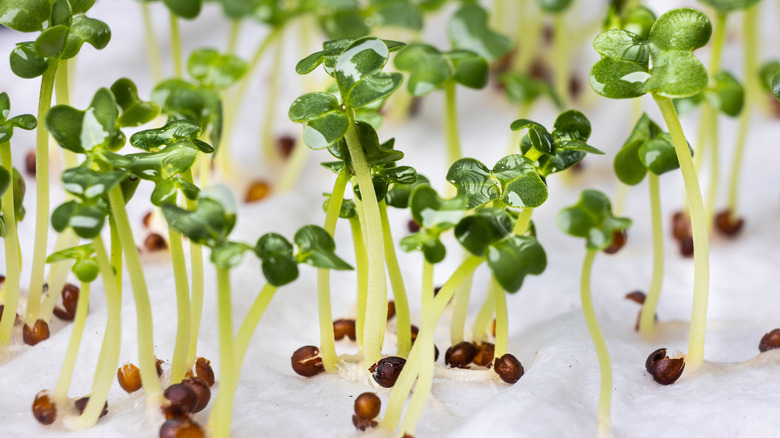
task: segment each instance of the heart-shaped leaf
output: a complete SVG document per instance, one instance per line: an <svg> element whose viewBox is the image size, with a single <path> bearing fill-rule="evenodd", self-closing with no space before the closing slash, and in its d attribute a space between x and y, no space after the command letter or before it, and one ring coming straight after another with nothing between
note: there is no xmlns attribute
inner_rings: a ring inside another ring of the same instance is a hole
<svg viewBox="0 0 780 438"><path fill-rule="evenodd" d="M661 133L659 136L644 143L638 150L639 157L645 167L654 174L659 175L679 168L679 164L671 136L667 133Z"/></svg>
<svg viewBox="0 0 780 438"><path fill-rule="evenodd" d="M34 116L27 114L16 116L9 119L8 116L10 113L10 99L7 93L3 92L0 95L0 146L4 143L9 142L12 137L14 128L17 127L25 130L29 130L33 129L37 126L37 122Z"/></svg>
<svg viewBox="0 0 780 438"><path fill-rule="evenodd" d="M455 235L460 244L468 251L477 256L484 257L490 245L494 244L511 235L513 231L512 221L506 210L501 208L482 208L475 211L474 215L465 217L459 221L454 230Z"/></svg>
<svg viewBox="0 0 780 438"><path fill-rule="evenodd" d="M555 142L553 136L542 125L527 119L517 119L510 126L510 130L517 131L528 128L528 137L531 143L536 150L544 154L555 154Z"/></svg>
<svg viewBox="0 0 780 438"><path fill-rule="evenodd" d="M118 122L120 127L129 127L141 125L151 121L159 115L161 109L159 105L153 102L145 102L139 99L136 85L129 78L122 78L113 83L110 90L114 95L118 105L122 109L122 113L119 118ZM131 135L131 143L133 138Z"/></svg>
<svg viewBox="0 0 780 438"><path fill-rule="evenodd" d="M328 93L317 92L304 94L294 101L289 110L288 115L291 121L298 123L304 123L303 138L305 143L311 148L316 150L328 147L344 137L349 125L349 119L342 109L336 97Z"/></svg>
<svg viewBox="0 0 780 438"><path fill-rule="evenodd" d="M34 49L40 56L47 57L58 57L61 55L65 45L66 38L70 29L65 25L57 25L46 29L39 35L34 44Z"/></svg>
<svg viewBox="0 0 780 438"><path fill-rule="evenodd" d="M646 66L633 62L604 57L592 67L589 77L590 85L595 92L603 96L615 99L632 98L641 96L646 92L644 86L645 82L650 78L650 74Z"/></svg>
<svg viewBox="0 0 780 438"><path fill-rule="evenodd" d="M748 8L758 3L761 0L699 0L702 2L718 10L718 12L726 14L736 10L743 10Z"/></svg>
<svg viewBox="0 0 780 438"><path fill-rule="evenodd" d="M62 232L68 227L72 228L76 235L82 238L89 239L98 236L105 222L105 218L108 213L107 208L99 204L80 204L74 201L69 201L56 208L52 213L52 225L56 232Z"/></svg>
<svg viewBox="0 0 780 438"><path fill-rule="evenodd" d="M132 174L142 179L156 181L168 179L176 175L182 174L192 167L197 156L198 150L191 142L186 141L182 141L168 146L159 151L153 152L125 155L133 161L128 169Z"/></svg>
<svg viewBox="0 0 780 438"><path fill-rule="evenodd" d="M642 181L648 169L658 175L678 168L679 166L670 135L665 132L644 113L634 126L631 134L615 157L614 164L615 173L622 182L629 185L635 185Z"/></svg>
<svg viewBox="0 0 780 438"><path fill-rule="evenodd" d="M444 82L453 75L452 67L442 53L434 47L427 44L417 43L413 43L403 48L394 58L394 64L397 69L411 73L410 74L407 88L412 95L418 96L422 96L430 92L443 86Z"/></svg>
<svg viewBox="0 0 780 438"><path fill-rule="evenodd" d="M741 112L744 105L745 95L744 89L737 79L729 73L724 71L720 71L714 75L715 85L713 89L705 93L705 97L713 108L720 111L729 116L734 117L738 116Z"/></svg>
<svg viewBox="0 0 780 438"><path fill-rule="evenodd" d="M246 251L253 250L252 247L243 243L227 241L228 242L221 242L212 250L210 259L217 268L227 269L231 269L240 264Z"/></svg>
<svg viewBox="0 0 780 438"><path fill-rule="evenodd" d="M403 251L408 252L420 250L428 263L435 264L443 261L446 256L446 248L439 239L437 234L427 230L423 230L405 237L401 239L400 246Z"/></svg>
<svg viewBox="0 0 780 438"><path fill-rule="evenodd" d="M178 143L185 142L189 143L202 152L207 153L214 152L214 149L206 143L198 140L201 130L201 125L190 120L174 120L159 128L151 129L137 132L131 136L130 143L135 147L147 151L154 151L167 146Z"/></svg>
<svg viewBox="0 0 780 438"><path fill-rule="evenodd" d="M189 211L181 208L174 204L162 204L161 209L168 225L187 237L193 242L214 248L219 243L224 242L235 224L235 214L227 211L219 201L208 197L200 197L195 210Z"/></svg>
<svg viewBox="0 0 780 438"><path fill-rule="evenodd" d="M202 0L162 0L166 7L173 13L180 17L187 19L194 19L199 15L202 5Z"/></svg>
<svg viewBox="0 0 780 438"><path fill-rule="evenodd" d="M633 33L645 39L649 38L650 31L657 18L651 10L644 6L640 5L634 7L627 11L621 28L625 30Z"/></svg>
<svg viewBox="0 0 780 438"><path fill-rule="evenodd" d="M254 249L258 257L262 261L261 265L263 273L268 283L274 286L281 286L289 283L295 280L298 276L298 262L293 253L293 246L282 236L276 233L266 233L258 239Z"/></svg>
<svg viewBox="0 0 780 438"><path fill-rule="evenodd" d="M42 30L44 25L50 18L52 6L49 0L3 0L0 4L0 24L15 30L22 32L33 32Z"/></svg>
<svg viewBox="0 0 780 438"><path fill-rule="evenodd" d="M93 201L98 198L106 196L111 189L121 182L126 177L126 171L118 171L99 172L83 166L73 168L67 169L62 173L63 188L69 193L85 201Z"/></svg>
<svg viewBox="0 0 780 438"><path fill-rule="evenodd" d="M447 34L452 46L456 48L469 50L478 54L490 62L502 56L511 50L512 44L511 40L506 36L496 32L489 28L487 11L476 3L467 3L459 8L449 21L447 25Z"/></svg>
<svg viewBox="0 0 780 438"><path fill-rule="evenodd" d="M645 91L672 98L685 97L697 94L705 89L708 83L708 74L702 63L689 51L669 50L660 53L653 57L653 65L651 77L644 84Z"/></svg>
<svg viewBox="0 0 780 438"><path fill-rule="evenodd" d="M199 123L203 132L210 132L210 139L212 144L219 145L221 137L223 116L222 109L222 103L218 93L213 89L198 87L188 82L177 79L168 79L157 85L152 92L151 99L160 105L163 113L169 115L169 121L179 119L186 119Z"/></svg>
<svg viewBox="0 0 780 438"><path fill-rule="evenodd" d="M453 79L458 83L467 87L475 89L482 89L487 85L489 74L489 66L487 60L482 56L472 51L463 49L455 49L444 54L452 64L454 69Z"/></svg>
<svg viewBox="0 0 780 438"><path fill-rule="evenodd" d="M337 59L334 71L336 80L344 103L348 106L355 107L364 106L389 95L399 87L402 81L402 75L398 73L382 73L381 70L389 58L389 49L383 40L373 37L363 37L350 44Z"/></svg>
<svg viewBox="0 0 780 438"><path fill-rule="evenodd" d="M298 252L297 257L298 263L306 263L315 267L320 268L342 270L349 270L353 269L349 264L344 261L335 254L335 243L329 233L317 225L306 225L296 232L293 240L298 248Z"/></svg>
<svg viewBox="0 0 780 438"><path fill-rule="evenodd" d="M34 42L23 42L16 45L10 56L10 66L13 73L18 76L25 79L29 79L37 77L41 75L48 69L49 65L46 59L35 51Z"/></svg>
<svg viewBox="0 0 780 438"><path fill-rule="evenodd" d="M614 233L627 229L631 224L631 220L627 218L621 218L612 216L610 200L602 193L595 190L584 190L581 194L578 203L572 206L565 208L559 212L557 223L561 230L573 236L585 238L587 248L591 250L602 250L611 245Z"/></svg>
<svg viewBox="0 0 780 438"><path fill-rule="evenodd" d="M116 102L112 93L106 87L98 90L88 108L83 111L64 105L56 105L47 112L45 119L45 125L48 131L63 148L78 153L84 153L98 147L107 147L120 141L124 144L124 138L116 127L116 121L118 114Z"/></svg>
<svg viewBox="0 0 780 438"><path fill-rule="evenodd" d="M650 49L648 41L644 38L631 32L621 29L611 29L601 33L594 38L593 46L596 51L603 56L614 59L639 63L644 64L648 63L650 55Z"/></svg>
<svg viewBox="0 0 780 438"><path fill-rule="evenodd" d="M475 159L469 158L463 158L458 160L450 166L446 177L448 181L456 187L459 197L463 197L468 200L467 208L472 209L485 204L501 196L501 189L497 181L493 178L490 170L481 162Z"/></svg>
<svg viewBox="0 0 780 438"><path fill-rule="evenodd" d="M547 187L537 173L534 163L523 155L513 154L505 157L498 161L492 171L495 177L501 184L502 201L508 205L517 208L531 207L535 208L540 206L546 201L548 194Z"/></svg>
<svg viewBox="0 0 780 438"><path fill-rule="evenodd" d="M559 140L578 140L585 141L591 136L591 124L584 114L576 110L569 110L560 114L556 119L554 125L553 136Z"/></svg>
<svg viewBox="0 0 780 438"><path fill-rule="evenodd" d="M654 50L667 51L679 51L690 52L707 44L712 33L712 25L709 19L700 11L690 8L678 8L667 12L658 18L651 29L648 39Z"/></svg>
<svg viewBox="0 0 780 438"><path fill-rule="evenodd" d="M435 235L441 234L440 233L455 226L464 215L467 208L467 202L466 198L460 196L447 200L441 198L432 187L425 185L421 185L414 189L409 200L409 206L414 220L424 228Z"/></svg>
<svg viewBox="0 0 780 438"><path fill-rule="evenodd" d="M205 86L220 89L225 89L237 82L245 74L247 67L247 63L235 55L227 54L220 54L217 50L209 48L203 48L193 51L188 59L187 66L188 71L191 76L199 81Z"/></svg>
<svg viewBox="0 0 780 438"><path fill-rule="evenodd" d="M527 275L539 275L545 270L547 262L546 253L535 237L514 235L493 245L489 246L487 254L487 263L494 277L506 292L514 293L518 291Z"/></svg>
<svg viewBox="0 0 780 438"><path fill-rule="evenodd" d="M108 25L99 20L89 18L82 15L74 16L65 44L62 54L62 59L69 59L75 57L79 52L84 43L88 43L96 49L101 50L107 46L111 38L111 31Z"/></svg>

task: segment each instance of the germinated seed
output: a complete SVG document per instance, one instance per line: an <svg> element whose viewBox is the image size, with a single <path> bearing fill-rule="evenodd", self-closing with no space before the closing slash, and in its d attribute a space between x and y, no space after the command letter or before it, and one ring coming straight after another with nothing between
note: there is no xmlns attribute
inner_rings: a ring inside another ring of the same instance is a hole
<svg viewBox="0 0 780 438"><path fill-rule="evenodd" d="M374 427L378 424L376 421L364 418L353 414L352 417L352 422L355 427L360 431L364 431L369 428Z"/></svg>
<svg viewBox="0 0 780 438"><path fill-rule="evenodd" d="M90 396L86 396L78 399L74 402L75 407L80 416L84 411L89 401ZM102 417L108 414L108 405L107 401L106 401L99 417Z"/></svg>
<svg viewBox="0 0 780 438"><path fill-rule="evenodd" d="M421 228L420 224L419 224L413 219L409 219L407 223L407 228L410 233L417 233Z"/></svg>
<svg viewBox="0 0 780 438"><path fill-rule="evenodd" d="M760 339L759 348L760 352L764 352L769 350L774 349L780 348L780 329L774 329L766 334Z"/></svg>
<svg viewBox="0 0 780 438"><path fill-rule="evenodd" d="M155 357L156 372L158 377L158 378L162 376L163 372L162 363L163 365L164 361L160 359L156 358L156 355Z"/></svg>
<svg viewBox="0 0 780 438"><path fill-rule="evenodd" d="M684 357L671 358L667 355L667 351L664 347L652 352L646 361L646 369L656 382L663 385L668 385L672 384L678 380L682 374L685 366Z"/></svg>
<svg viewBox="0 0 780 438"><path fill-rule="evenodd" d="M215 382L215 375L213 370L210 364L210 361L200 356L196 361L195 367L195 371L197 376L205 381L209 386L213 386Z"/></svg>
<svg viewBox="0 0 780 438"><path fill-rule="evenodd" d="M36 175L36 154L34 150L29 150L25 157L25 171L28 176L35 177Z"/></svg>
<svg viewBox="0 0 780 438"><path fill-rule="evenodd" d="M383 358L369 368L375 381L382 387L389 388L393 386L397 380L406 362L406 360L400 357L392 356Z"/></svg>
<svg viewBox="0 0 780 438"><path fill-rule="evenodd" d="M311 377L324 371L324 368L321 357L319 355L319 348L315 346L304 346L294 352L291 358L292 369L298 374L305 377Z"/></svg>
<svg viewBox="0 0 780 438"><path fill-rule="evenodd" d="M296 138L292 136L286 135L280 135L277 139L277 147L279 151L281 156L285 159L289 158L293 151L296 143Z"/></svg>
<svg viewBox="0 0 780 438"><path fill-rule="evenodd" d="M613 232L613 238L612 242L610 246L603 250L607 254L614 254L618 252L626 243L627 235L625 230L617 230Z"/></svg>
<svg viewBox="0 0 780 438"><path fill-rule="evenodd" d="M374 392L364 392L355 399L354 406L354 411L357 416L366 419L374 419L379 415L381 407L381 400Z"/></svg>
<svg viewBox="0 0 780 438"><path fill-rule="evenodd" d="M445 363L449 366L455 368L468 368L475 358L477 349L472 343L464 341L448 348L445 354Z"/></svg>
<svg viewBox="0 0 780 438"><path fill-rule="evenodd" d="M347 336L351 341L356 341L356 323L354 319L339 319L333 322L334 336L336 340L340 340Z"/></svg>
<svg viewBox="0 0 780 438"><path fill-rule="evenodd" d="M197 376L193 376L182 380L182 384L189 386L195 393L198 399L198 403L193 413L199 412L207 406L210 400L211 394L210 388L207 382L203 379Z"/></svg>
<svg viewBox="0 0 780 438"><path fill-rule="evenodd" d="M187 411L192 413L196 412L199 405L199 398L193 388L186 384L182 383L178 383L169 386L164 392L164 397L171 402L172 405L179 405Z"/></svg>
<svg viewBox="0 0 780 438"><path fill-rule="evenodd" d="M146 250L151 252L164 250L168 248L167 242L163 236L158 233L151 232L147 235L144 240L144 246Z"/></svg>
<svg viewBox="0 0 780 438"><path fill-rule="evenodd" d="M504 382L511 384L515 383L524 375L524 368L518 359L511 354L508 353L495 360L494 366L494 370Z"/></svg>
<svg viewBox="0 0 780 438"><path fill-rule="evenodd" d="M262 180L256 180L251 183L247 190L245 197L245 203L251 203L259 201L265 198L269 195L270 191L270 185L266 181Z"/></svg>
<svg viewBox="0 0 780 438"><path fill-rule="evenodd" d="M733 214L730 209L724 209L716 215L715 222L716 228L724 235L730 237L736 236L740 231L744 224L744 219Z"/></svg>
<svg viewBox="0 0 780 438"><path fill-rule="evenodd" d="M37 421L45 425L50 425L55 421L57 414L56 407L50 397L49 398L48 390L41 390L36 396L32 406L33 414Z"/></svg>
<svg viewBox="0 0 780 438"><path fill-rule="evenodd" d="M476 346L476 353L473 360L474 364L485 367L489 366L493 361L495 353L495 347L493 343L486 342L482 342L478 345L474 345Z"/></svg>
<svg viewBox="0 0 780 438"><path fill-rule="evenodd" d="M117 374L117 379L120 387L128 393L132 393L140 389L142 385L139 368L132 363L127 363L118 369Z"/></svg>
<svg viewBox="0 0 780 438"><path fill-rule="evenodd" d="M35 321L32 327L25 323L23 327L23 340L25 344L33 346L49 338L50 334L48 323L40 319Z"/></svg>
<svg viewBox="0 0 780 438"><path fill-rule="evenodd" d="M387 315L387 320L389 320L393 318L396 314L395 302L391 300L389 302L388 300Z"/></svg>
<svg viewBox="0 0 780 438"><path fill-rule="evenodd" d="M72 321L75 317L76 310L80 289L76 286L67 282L62 290L61 297L64 308L56 307L52 313L60 319L66 321Z"/></svg>
<svg viewBox="0 0 780 438"><path fill-rule="evenodd" d="M170 418L161 426L159 436L161 438L201 438L205 436L201 428L197 423L190 419L185 417Z"/></svg>
<svg viewBox="0 0 780 438"><path fill-rule="evenodd" d="M629 293L625 295L625 299L632 301L638 304L643 305L646 299L646 294L643 292L638 290Z"/></svg>

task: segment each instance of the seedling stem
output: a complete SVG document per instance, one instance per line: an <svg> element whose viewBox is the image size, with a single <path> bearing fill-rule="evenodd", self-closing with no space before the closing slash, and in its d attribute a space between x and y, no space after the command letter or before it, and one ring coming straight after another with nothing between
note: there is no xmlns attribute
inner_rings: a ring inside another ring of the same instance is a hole
<svg viewBox="0 0 780 438"><path fill-rule="evenodd" d="M250 308L239 328L235 337L235 342L234 346L236 355L237 365L237 373L240 373L242 364L246 355L250 342L255 330L261 319L267 307L277 290L277 287L267 283L263 287Z"/></svg>
<svg viewBox="0 0 780 438"><path fill-rule="evenodd" d="M554 15L553 19L554 33L553 41L554 71L554 88L556 93L562 101L564 108L568 107L570 99L569 86L570 75L569 60L569 34L567 24L564 17L565 11Z"/></svg>
<svg viewBox="0 0 780 438"><path fill-rule="evenodd" d="M356 261L357 291L356 341L360 351L363 347L363 332L365 324L366 296L368 281L368 260L364 242L360 219L352 217L350 220L351 231ZM358 208L358 216L362 215L360 206Z"/></svg>
<svg viewBox="0 0 780 438"><path fill-rule="evenodd" d="M145 33L146 49L151 70L153 82L157 83L161 81L163 77L161 62L161 56L159 48L157 44L157 40L152 22L149 3L145 2L141 2L140 4L142 11Z"/></svg>
<svg viewBox="0 0 780 438"><path fill-rule="evenodd" d="M218 323L220 354L220 384L225 388L231 388L236 384L234 380L237 374L236 359L233 341L230 270L217 267L217 289ZM230 436L233 408L233 397L221 397L218 404L216 402L209 420L209 428L213 430L213 436L217 438L226 438Z"/></svg>
<svg viewBox="0 0 780 438"><path fill-rule="evenodd" d="M269 162L275 162L280 160L281 156L279 151L276 147L275 132L274 128L276 119L276 113L278 94L281 83L282 56L284 52L284 43L283 32L284 28L280 28L280 36L277 40L271 67L271 75L266 103L266 109L263 122L261 136L263 155Z"/></svg>
<svg viewBox="0 0 780 438"><path fill-rule="evenodd" d="M172 227L168 227L168 234L172 260L176 293L177 309L177 327L175 344L171 370L171 384L180 383L183 378L186 371L186 355L189 342L189 338L191 326L190 305L190 295L185 258L181 234L173 229Z"/></svg>
<svg viewBox="0 0 780 438"><path fill-rule="evenodd" d="M447 154L448 166L461 158L462 154L457 116L456 83L454 79L450 78L445 83L445 135L447 146ZM455 187L449 187L452 189Z"/></svg>
<svg viewBox="0 0 780 438"><path fill-rule="evenodd" d="M392 287L395 302L396 316L396 324L398 343L398 356L406 358L410 352L412 344L411 339L411 323L408 300L399 263L396 255L395 246L387 214L386 204L383 199L379 204L379 210L382 222L384 243L385 247L385 258L389 280Z"/></svg>
<svg viewBox="0 0 780 438"><path fill-rule="evenodd" d="M70 386L83 333L89 304L90 283L82 282L80 287L79 296L70 339L57 383L54 390L53 397L55 405L60 406L65 406L68 400L68 390Z"/></svg>
<svg viewBox="0 0 780 438"><path fill-rule="evenodd" d="M492 292L493 283L491 282L483 304L480 308L474 322L473 329L472 341L476 343L480 343L487 339L488 324L489 325L493 316L495 308L493 290Z"/></svg>
<svg viewBox="0 0 780 438"><path fill-rule="evenodd" d="M652 275L650 284L646 299L641 311L639 330L642 336L648 339L653 335L655 326L655 314L661 291L663 280L664 265L663 242L663 232L661 208L659 184L659 176L652 172L648 172L648 179L651 215L651 222L653 241L653 260Z"/></svg>
<svg viewBox="0 0 780 438"><path fill-rule="evenodd" d="M4 240L6 267L6 278L3 285L5 292L4 310L0 326L1 342L7 346L10 342L10 337L16 316L16 312L19 296L20 274L21 268L16 219L15 219L13 186L10 186L2 196L2 211L6 229ZM4 169L12 170L12 161L10 145L7 141L0 145L0 162Z"/></svg>
<svg viewBox="0 0 780 438"><path fill-rule="evenodd" d="M183 77L182 54L181 40L178 19L176 15L171 11L169 15L170 19L171 43L171 56L173 60L174 75L177 79Z"/></svg>
<svg viewBox="0 0 780 438"><path fill-rule="evenodd" d="M494 298L496 322L495 349L495 358L499 358L507 353L508 335L508 313L506 297L506 293L502 287L500 286L495 278L491 276L491 280L493 283L492 291Z"/></svg>

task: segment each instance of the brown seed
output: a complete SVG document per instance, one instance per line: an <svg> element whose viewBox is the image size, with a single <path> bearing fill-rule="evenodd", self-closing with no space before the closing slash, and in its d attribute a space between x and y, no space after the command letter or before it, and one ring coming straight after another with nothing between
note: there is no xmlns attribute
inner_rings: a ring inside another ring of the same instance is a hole
<svg viewBox="0 0 780 438"><path fill-rule="evenodd" d="M742 228L744 224L744 219L734 215L729 208L720 212L716 215L715 222L716 228L724 235L730 237L736 236Z"/></svg>
<svg viewBox="0 0 780 438"><path fill-rule="evenodd" d="M194 377L189 377L183 380L182 383L190 387L196 393L198 400L198 404L193 412L194 413L199 412L207 406L210 400L211 394L210 388L207 382L201 378L193 376Z"/></svg>
<svg viewBox="0 0 780 438"><path fill-rule="evenodd" d="M492 321L491 327L491 331L492 337L494 337L495 339L496 333L496 320L495 317Z"/></svg>
<svg viewBox="0 0 780 438"><path fill-rule="evenodd" d="M579 161L569 168L570 173L578 174L582 173L586 167L584 161Z"/></svg>
<svg viewBox="0 0 780 438"><path fill-rule="evenodd" d="M333 322L334 336L336 340L340 340L347 336L352 342L356 340L356 324L354 319L339 319Z"/></svg>
<svg viewBox="0 0 780 438"><path fill-rule="evenodd" d="M414 97L413 97L409 106L408 115L412 118L416 117L420 112L420 110L422 106L422 97L416 96Z"/></svg>
<svg viewBox="0 0 780 438"><path fill-rule="evenodd" d="M267 197L270 192L270 188L269 184L265 181L261 180L257 180L252 182L247 190L245 197L245 203L251 203L259 201Z"/></svg>
<svg viewBox="0 0 780 438"><path fill-rule="evenodd" d="M381 407L381 400L374 392L364 392L355 399L354 406L354 411L357 416L366 419L374 419L379 415Z"/></svg>
<svg viewBox="0 0 780 438"><path fill-rule="evenodd" d="M36 154L34 150L29 150L25 157L25 171L28 176L35 177L36 173Z"/></svg>
<svg viewBox="0 0 780 438"><path fill-rule="evenodd" d="M419 330L417 326L413 325L410 325L411 338L411 342L413 343L416 341L418 334Z"/></svg>
<svg viewBox="0 0 780 438"><path fill-rule="evenodd" d="M392 356L383 358L369 368L375 381L382 387L389 388L393 386L398 378L406 362L406 360L400 357Z"/></svg>
<svg viewBox="0 0 780 438"><path fill-rule="evenodd" d="M27 324L25 322L23 329L23 340L25 344L33 346L49 338L50 334L49 328L47 322L39 319L35 321L32 328Z"/></svg>
<svg viewBox="0 0 780 438"><path fill-rule="evenodd" d="M613 237L612 242L610 246L603 250L607 254L613 254L617 253L621 249L622 249L626 242L627 235L625 230L617 230L613 232Z"/></svg>
<svg viewBox="0 0 780 438"><path fill-rule="evenodd" d="M24 322L23 321L20 315L17 313L15 317L14 326L18 326L22 324ZM4 305L0 305L0 319L2 318L4 311Z"/></svg>
<svg viewBox="0 0 780 438"><path fill-rule="evenodd" d="M492 363L494 359L495 349L495 344L486 342L482 342L478 345L476 345L476 353L473 360L473 363L480 366L487 367Z"/></svg>
<svg viewBox="0 0 780 438"><path fill-rule="evenodd" d="M90 396L86 396L78 399L74 402L76 410L78 411L80 415L84 412L89 401ZM108 414L108 405L106 401L99 417L102 417Z"/></svg>
<svg viewBox="0 0 780 438"><path fill-rule="evenodd" d="M164 237L158 233L153 232L148 234L144 240L144 246L146 250L151 252L164 250L168 248L168 245Z"/></svg>
<svg viewBox="0 0 780 438"><path fill-rule="evenodd" d="M312 377L324 371L324 368L321 357L319 355L319 348L315 346L304 346L294 352L291 358L292 369L298 374L305 377Z"/></svg>
<svg viewBox="0 0 780 438"><path fill-rule="evenodd" d="M282 158L287 159L289 158L293 151L296 143L295 137L287 135L280 135L277 139L277 147Z"/></svg>
<svg viewBox="0 0 780 438"><path fill-rule="evenodd" d="M448 348L445 354L445 363L452 368L467 368L473 361L476 355L476 347L472 343L464 341Z"/></svg>
<svg viewBox="0 0 780 438"><path fill-rule="evenodd" d="M682 240L678 242L679 246L680 254L684 257L689 258L694 255L694 245L692 237L688 238Z"/></svg>
<svg viewBox="0 0 780 438"><path fill-rule="evenodd" d="M766 334L760 339L759 348L760 352L764 352L769 350L774 349L780 348L780 329L774 329Z"/></svg>
<svg viewBox="0 0 780 438"><path fill-rule="evenodd" d="M663 385L668 385L672 384L678 380L682 374L685 366L685 362L684 357L669 358L666 348L660 348L649 355L646 361L646 369L656 382Z"/></svg>
<svg viewBox="0 0 780 438"><path fill-rule="evenodd" d="M194 421L186 417L170 418L161 426L159 436L161 438L201 438L205 436L200 426Z"/></svg>
<svg viewBox="0 0 780 438"><path fill-rule="evenodd" d="M575 100L579 97L582 91L582 87L581 83L579 79L573 72L570 76L568 87L569 93L572 99Z"/></svg>
<svg viewBox="0 0 780 438"><path fill-rule="evenodd" d="M393 318L396 314L395 302L391 300L392 301L388 301L387 316L387 320L389 320Z"/></svg>
<svg viewBox="0 0 780 438"><path fill-rule="evenodd" d="M155 357L155 358L156 371L158 378L162 376L163 372L162 363L163 365L164 361Z"/></svg>
<svg viewBox="0 0 780 438"><path fill-rule="evenodd" d="M57 409L53 402L49 396L48 390L41 390L36 396L32 406L33 415L41 424L48 425L52 424L55 420L57 415Z"/></svg>
<svg viewBox="0 0 780 438"><path fill-rule="evenodd" d="M514 384L523 376L524 372L523 366L517 358L511 354L508 353L495 360L494 369L495 371L503 381L510 384Z"/></svg>
<svg viewBox="0 0 780 438"><path fill-rule="evenodd" d="M63 308L55 307L53 314L60 319L66 321L72 321L75 317L76 310L80 289L76 286L67 282L62 290L61 300L63 304Z"/></svg>
<svg viewBox="0 0 780 438"><path fill-rule="evenodd" d="M688 238L692 238L692 230L689 216L682 211L678 211L673 214L672 219L672 234L675 240L681 241Z"/></svg>
<svg viewBox="0 0 780 438"><path fill-rule="evenodd" d="M410 233L417 233L421 228L420 224L419 224L413 219L409 219L407 223L407 228Z"/></svg>
<svg viewBox="0 0 780 438"><path fill-rule="evenodd" d="M180 418L189 419L191 418L191 414L188 409L188 408L182 405L173 404L167 406L162 409L165 419L169 420L173 418Z"/></svg>
<svg viewBox="0 0 780 438"><path fill-rule="evenodd" d="M401 437L404 438L416 438L413 435L406 433Z"/></svg>
<svg viewBox="0 0 780 438"><path fill-rule="evenodd" d="M646 298L646 294L640 290L636 290L625 295L625 299L629 300L641 305L645 302Z"/></svg>
<svg viewBox="0 0 780 438"><path fill-rule="evenodd" d="M531 78L543 81L549 83L553 83L553 71L549 68L541 57L536 57L533 61L530 67L529 74Z"/></svg>
<svg viewBox="0 0 780 438"><path fill-rule="evenodd" d="M210 361L200 356L196 361L195 367L195 371L197 376L205 381L209 386L213 386L215 382L215 375L213 370L210 364Z"/></svg>
<svg viewBox="0 0 780 438"><path fill-rule="evenodd" d="M164 392L164 397L170 401L174 405L180 405L189 412L195 412L199 405L199 399L194 389L188 385L183 383L177 383L169 386Z"/></svg>
<svg viewBox="0 0 780 438"><path fill-rule="evenodd" d="M143 226L148 229L150 226L153 214L151 210L143 216L142 221Z"/></svg>
<svg viewBox="0 0 780 438"><path fill-rule="evenodd" d="M367 430L368 428L375 427L378 423L374 420L363 418L357 415L353 414L352 419L353 424L358 430L363 431Z"/></svg>
<svg viewBox="0 0 780 438"><path fill-rule="evenodd" d="M128 393L132 393L140 389L142 385L139 368L132 363L127 363L118 369L117 374L117 379L120 387Z"/></svg>

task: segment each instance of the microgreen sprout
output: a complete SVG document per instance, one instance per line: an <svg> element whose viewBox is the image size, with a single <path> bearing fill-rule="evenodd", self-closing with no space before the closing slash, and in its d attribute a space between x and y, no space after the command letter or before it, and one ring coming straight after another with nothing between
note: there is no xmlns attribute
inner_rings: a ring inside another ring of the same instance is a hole
<svg viewBox="0 0 780 438"><path fill-rule="evenodd" d="M580 281L582 305L586 323L597 353L601 376L601 381L597 413L597 437L611 437L611 397L613 389L612 378L612 369L608 349L593 306L591 294L591 271L597 252L610 246L616 232L622 232L631 225L631 219L614 217L611 212L611 206L608 198L600 192L593 190L586 190L581 193L578 203L564 209L559 213L557 221L559 228L570 235L586 239L586 253Z"/></svg>
<svg viewBox="0 0 780 438"><path fill-rule="evenodd" d="M685 8L671 10L659 17L653 25L647 38L619 29L608 30L598 35L594 41L594 48L603 56L590 71L590 84L597 93L610 98L635 98L649 92L659 106L670 133L684 180L691 216L695 249L694 302L690 330L688 358L690 371L697 369L703 361L703 351L709 283L709 257L707 227L704 205L696 173L687 142L671 99L691 96L700 93L708 84L707 70L695 57L691 51L706 44L712 32L712 26L708 18L698 10Z"/></svg>

